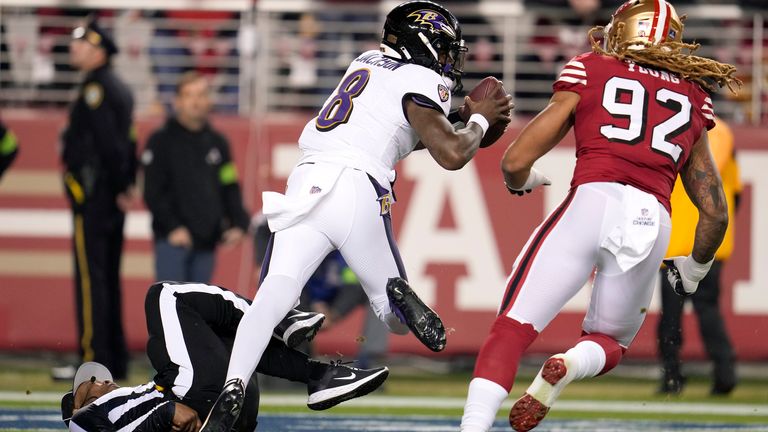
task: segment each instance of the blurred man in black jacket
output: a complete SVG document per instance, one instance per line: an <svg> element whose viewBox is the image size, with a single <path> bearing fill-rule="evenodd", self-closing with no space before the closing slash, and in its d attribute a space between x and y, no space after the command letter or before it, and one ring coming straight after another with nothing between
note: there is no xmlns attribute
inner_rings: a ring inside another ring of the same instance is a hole
<svg viewBox="0 0 768 432"><path fill-rule="evenodd" d="M127 352L121 321L121 288L119 272L123 243L123 231L125 212L130 204L137 162L135 141L132 131L133 98L128 88L112 71L109 60L118 50L110 36L99 27L95 20L90 20L73 31L70 47L70 61L72 66L86 74L77 98L70 109L68 126L62 134L62 158L65 169L64 178L65 187L73 213L74 237L75 280L80 352L83 361L97 361L107 366L117 379L125 378L127 370Z"/></svg>
<svg viewBox="0 0 768 432"><path fill-rule="evenodd" d="M227 140L208 124L207 118L211 108L210 89L206 78L192 71L183 75L178 85L174 104L176 116L169 118L163 127L153 133L142 156L142 162L145 168L145 182L144 199L152 214L155 241L156 279L209 283L213 272L215 247L218 243L233 244L240 242L249 223L249 218L243 207L237 173Z"/></svg>

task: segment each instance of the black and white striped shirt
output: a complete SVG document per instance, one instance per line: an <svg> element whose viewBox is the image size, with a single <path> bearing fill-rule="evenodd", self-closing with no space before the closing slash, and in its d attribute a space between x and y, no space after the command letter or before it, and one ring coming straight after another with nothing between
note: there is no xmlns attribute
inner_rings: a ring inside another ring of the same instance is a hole
<svg viewBox="0 0 768 432"><path fill-rule="evenodd" d="M111 431L118 432L165 432L171 430L175 407L174 402L158 389L154 382L149 383L135 387L123 387L112 391L97 399L89 405L79 410L73 415L69 427L70 431L77 432Z"/></svg>

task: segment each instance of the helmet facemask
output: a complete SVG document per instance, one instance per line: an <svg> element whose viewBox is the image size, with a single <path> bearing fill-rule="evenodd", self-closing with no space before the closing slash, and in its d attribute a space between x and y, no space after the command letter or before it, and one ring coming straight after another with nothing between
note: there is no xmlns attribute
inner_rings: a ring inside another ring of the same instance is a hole
<svg viewBox="0 0 768 432"><path fill-rule="evenodd" d="M450 79L453 83L452 93L460 92L463 88L463 85L461 79L464 72L464 66L468 50L463 39L452 43L451 43L447 52L446 58L443 63L443 69L442 74Z"/></svg>

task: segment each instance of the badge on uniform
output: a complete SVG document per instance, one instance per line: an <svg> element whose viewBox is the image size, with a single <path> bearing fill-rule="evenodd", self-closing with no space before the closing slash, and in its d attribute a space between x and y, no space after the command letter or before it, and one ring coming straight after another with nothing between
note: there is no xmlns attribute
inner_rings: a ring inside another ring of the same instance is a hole
<svg viewBox="0 0 768 432"><path fill-rule="evenodd" d="M446 86L442 84L438 84L438 91L439 97L442 102L445 102L449 100L450 94L449 90Z"/></svg>
<svg viewBox="0 0 768 432"><path fill-rule="evenodd" d="M380 215L382 216L386 215L390 213L391 206L393 202L391 194L388 193L376 199L380 202Z"/></svg>
<svg viewBox="0 0 768 432"><path fill-rule="evenodd" d="M99 83L93 82L88 84L84 87L83 94L84 99L86 103L91 109L95 109L100 106L103 100L104 93L103 92L103 87Z"/></svg>

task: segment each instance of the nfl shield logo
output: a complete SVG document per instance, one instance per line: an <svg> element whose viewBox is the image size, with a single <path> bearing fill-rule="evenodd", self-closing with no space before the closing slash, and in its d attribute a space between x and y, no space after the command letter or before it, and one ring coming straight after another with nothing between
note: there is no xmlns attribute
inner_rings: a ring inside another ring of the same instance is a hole
<svg viewBox="0 0 768 432"><path fill-rule="evenodd" d="M649 213L649 210L645 208L643 208L642 210L641 208L641 213L643 217L647 217Z"/></svg>

